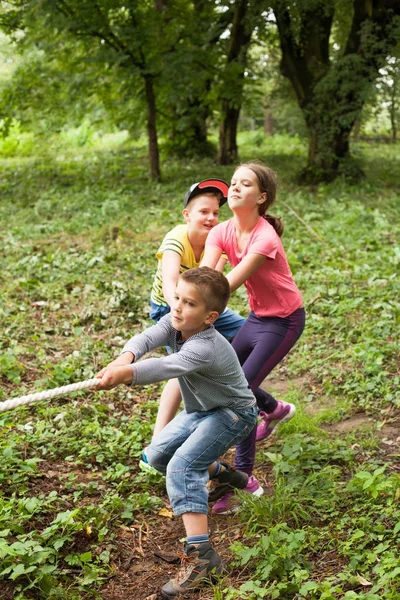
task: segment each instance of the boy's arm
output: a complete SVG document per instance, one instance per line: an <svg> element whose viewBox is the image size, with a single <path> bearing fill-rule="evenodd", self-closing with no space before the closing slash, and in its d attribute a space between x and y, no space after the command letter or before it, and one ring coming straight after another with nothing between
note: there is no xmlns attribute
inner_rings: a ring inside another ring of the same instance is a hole
<svg viewBox="0 0 400 600"><path fill-rule="evenodd" d="M102 380L98 385L96 389L111 389L121 383L132 384L132 363L149 351L160 346L168 345L172 329L169 314L163 318L157 324L150 327L140 334L132 337L125 345L119 357L104 368L95 376Z"/></svg>
<svg viewBox="0 0 400 600"><path fill-rule="evenodd" d="M123 383L129 385L132 383L133 375L132 366L131 364L125 365L113 365L112 363L101 371L95 376L101 380L95 389L102 390L108 390L112 389L118 385Z"/></svg>
<svg viewBox="0 0 400 600"><path fill-rule="evenodd" d="M169 306L171 306L174 298L176 286L177 284L180 272L181 256L177 253L167 249L163 254L162 259L162 289L164 297Z"/></svg>
<svg viewBox="0 0 400 600"><path fill-rule="evenodd" d="M161 358L149 358L131 366L133 373L133 384L143 385L171 379L186 375L193 372L202 370L210 366L214 361L215 356L213 347L210 347L206 340L200 338L194 339L186 342L180 351Z"/></svg>
<svg viewBox="0 0 400 600"><path fill-rule="evenodd" d="M110 366L105 369L101 382L96 389L111 389L121 383L143 385L171 379L188 374L192 372L201 370L210 366L214 360L214 352L210 348L206 341L201 339L195 339L190 342L187 342L180 352L176 353L160 358L149 358L139 362L140 363L121 366ZM101 372L97 375L100 376Z"/></svg>
<svg viewBox="0 0 400 600"><path fill-rule="evenodd" d="M170 345L173 329L171 323L171 316L168 314L161 319L158 323L147 328L143 332L132 337L123 347L120 357L123 357L125 353L132 353L134 360L137 360L150 351L162 346Z"/></svg>

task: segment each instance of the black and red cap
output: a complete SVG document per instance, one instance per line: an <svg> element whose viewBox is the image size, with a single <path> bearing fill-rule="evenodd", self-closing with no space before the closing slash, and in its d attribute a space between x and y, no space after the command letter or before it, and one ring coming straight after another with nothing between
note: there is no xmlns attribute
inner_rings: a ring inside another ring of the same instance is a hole
<svg viewBox="0 0 400 600"><path fill-rule="evenodd" d="M229 187L227 183L220 179L207 179L200 182L193 184L189 189L184 198L184 208L186 208L190 200L199 195L203 193L216 193L220 192L222 195L218 205L222 206L227 200L227 196Z"/></svg>

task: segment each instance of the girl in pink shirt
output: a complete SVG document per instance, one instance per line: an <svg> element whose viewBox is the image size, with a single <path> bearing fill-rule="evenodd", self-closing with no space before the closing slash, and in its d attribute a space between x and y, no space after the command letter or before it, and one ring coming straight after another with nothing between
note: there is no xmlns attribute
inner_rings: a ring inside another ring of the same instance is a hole
<svg viewBox="0 0 400 600"><path fill-rule="evenodd" d="M300 293L293 279L280 238L283 231L283 222L278 218L266 213L275 200L277 184L276 173L259 162L248 162L239 166L234 173L228 193L228 204L234 215L231 219L214 227L208 235L204 257L201 265L215 268L222 253L225 252L232 267L227 276L232 292L244 283L246 288L251 312L232 344L238 356L248 382L257 400L261 422L246 439L236 446L235 467L249 474L249 482L245 490L259 496L264 492L252 473L254 465L256 440L267 439L279 425L293 417L295 410L294 405L277 400L258 386L290 350L299 338L305 326L305 314ZM216 513L227 512L232 506L233 492L229 492L214 504L212 511Z"/></svg>

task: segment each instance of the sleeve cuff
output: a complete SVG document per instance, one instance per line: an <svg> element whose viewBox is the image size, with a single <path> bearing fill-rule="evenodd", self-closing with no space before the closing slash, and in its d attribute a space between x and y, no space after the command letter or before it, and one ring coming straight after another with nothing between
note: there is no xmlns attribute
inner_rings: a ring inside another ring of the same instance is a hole
<svg viewBox="0 0 400 600"><path fill-rule="evenodd" d="M128 387L130 387L134 384L136 383L137 379L137 369L136 367L132 362L130 366L132 370L132 379L131 383L127 384Z"/></svg>

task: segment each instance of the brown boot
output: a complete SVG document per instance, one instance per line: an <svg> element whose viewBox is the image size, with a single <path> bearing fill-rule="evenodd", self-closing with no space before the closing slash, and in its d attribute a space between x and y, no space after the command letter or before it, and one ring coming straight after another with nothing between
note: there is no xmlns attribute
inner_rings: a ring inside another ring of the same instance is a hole
<svg viewBox="0 0 400 600"><path fill-rule="evenodd" d="M181 556L182 563L176 578L172 579L163 586L161 592L163 598L167 600L173 598L178 594L194 588L206 580L212 572L221 573L224 567L221 557L214 551L209 542L203 542L197 546L185 544L184 552Z"/></svg>

